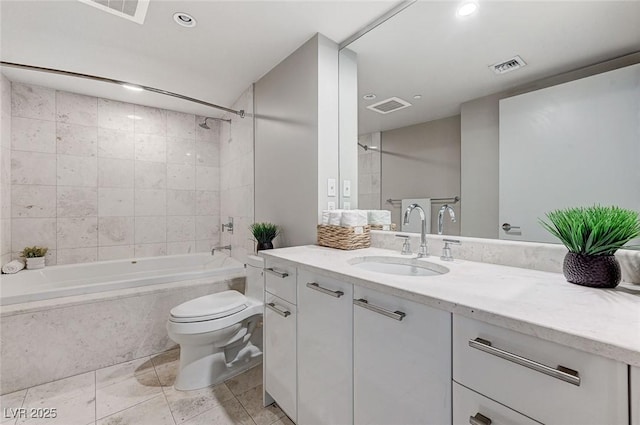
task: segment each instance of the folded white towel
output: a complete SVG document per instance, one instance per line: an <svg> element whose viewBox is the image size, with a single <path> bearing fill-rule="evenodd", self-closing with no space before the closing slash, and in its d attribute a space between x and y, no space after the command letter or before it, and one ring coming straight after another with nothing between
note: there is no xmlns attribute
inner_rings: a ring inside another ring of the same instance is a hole
<svg viewBox="0 0 640 425"><path fill-rule="evenodd" d="M341 210L331 210L329 214L329 223L327 224L331 225L340 226L343 211Z"/></svg>
<svg viewBox="0 0 640 425"><path fill-rule="evenodd" d="M385 210L368 210L368 224L379 225L391 225L391 211Z"/></svg>
<svg viewBox="0 0 640 425"><path fill-rule="evenodd" d="M2 272L6 274L13 274L18 272L23 269L24 269L25 265L21 261L17 260L14 260L2 266Z"/></svg>
<svg viewBox="0 0 640 425"><path fill-rule="evenodd" d="M346 227L350 227L363 226L367 225L367 211L363 210L347 210L342 213L341 226Z"/></svg>
<svg viewBox="0 0 640 425"><path fill-rule="evenodd" d="M322 213L322 217L321 224L326 225L330 224L329 223L330 213L332 211L328 210L323 210Z"/></svg>

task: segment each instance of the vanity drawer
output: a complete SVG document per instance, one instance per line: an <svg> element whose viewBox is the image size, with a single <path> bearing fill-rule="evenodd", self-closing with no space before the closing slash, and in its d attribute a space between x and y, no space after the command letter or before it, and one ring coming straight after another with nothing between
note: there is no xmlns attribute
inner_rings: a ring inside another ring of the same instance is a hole
<svg viewBox="0 0 640 425"><path fill-rule="evenodd" d="M296 292L297 270L296 266L287 265L267 260L265 267L265 283L266 291L281 298L290 303L296 304Z"/></svg>
<svg viewBox="0 0 640 425"><path fill-rule="evenodd" d="M525 416L454 382L453 385L453 397L454 401L453 416L453 425L539 425L540 423Z"/></svg>
<svg viewBox="0 0 640 425"><path fill-rule="evenodd" d="M627 368L625 364L509 330L459 316L454 314L453 327L453 376L455 381L519 412L547 424L628 424L628 409ZM558 367L560 366L576 371L578 376L572 376L571 372ZM573 380L573 384L562 379Z"/></svg>

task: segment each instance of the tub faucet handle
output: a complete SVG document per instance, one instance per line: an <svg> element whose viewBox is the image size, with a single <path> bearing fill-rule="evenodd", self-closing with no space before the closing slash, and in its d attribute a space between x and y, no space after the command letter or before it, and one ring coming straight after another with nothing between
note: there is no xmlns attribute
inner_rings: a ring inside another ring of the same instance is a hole
<svg viewBox="0 0 640 425"><path fill-rule="evenodd" d="M410 241L409 236L396 234L395 236L404 240L401 252L402 255L412 255L412 253L410 245Z"/></svg>

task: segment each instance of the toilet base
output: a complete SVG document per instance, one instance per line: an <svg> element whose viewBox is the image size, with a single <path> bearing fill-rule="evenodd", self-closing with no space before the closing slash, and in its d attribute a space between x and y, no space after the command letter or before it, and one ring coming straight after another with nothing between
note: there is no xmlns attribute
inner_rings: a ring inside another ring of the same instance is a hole
<svg viewBox="0 0 640 425"><path fill-rule="evenodd" d="M228 348L225 355L225 348L219 348L208 345L181 347L179 371L174 384L175 390L186 391L195 390L222 383L223 381L241 373L262 362L262 351L249 341L232 353ZM226 362L229 355L234 355L230 362Z"/></svg>

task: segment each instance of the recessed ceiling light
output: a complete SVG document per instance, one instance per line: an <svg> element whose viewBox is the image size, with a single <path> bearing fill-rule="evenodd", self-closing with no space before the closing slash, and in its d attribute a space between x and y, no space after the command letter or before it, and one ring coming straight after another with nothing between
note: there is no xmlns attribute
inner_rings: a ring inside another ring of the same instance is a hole
<svg viewBox="0 0 640 425"><path fill-rule="evenodd" d="M422 95L418 94L417 94L412 97L417 100L418 100L422 98Z"/></svg>
<svg viewBox="0 0 640 425"><path fill-rule="evenodd" d="M372 94L367 94L363 96L363 99L368 100L372 100L376 98L376 95L371 93Z"/></svg>
<svg viewBox="0 0 640 425"><path fill-rule="evenodd" d="M173 17L175 22L182 26L192 28L190 27L195 27L197 23L195 19L195 18L188 14L183 12L178 12L173 15Z"/></svg>
<svg viewBox="0 0 640 425"><path fill-rule="evenodd" d="M466 1L468 2L463 2L458 8L456 12L457 16L461 17L465 17L469 16L473 14L477 11L478 7L478 3L471 1Z"/></svg>
<svg viewBox="0 0 640 425"><path fill-rule="evenodd" d="M143 91L144 89L142 87L134 85L128 84L122 84L122 87L132 91Z"/></svg>

